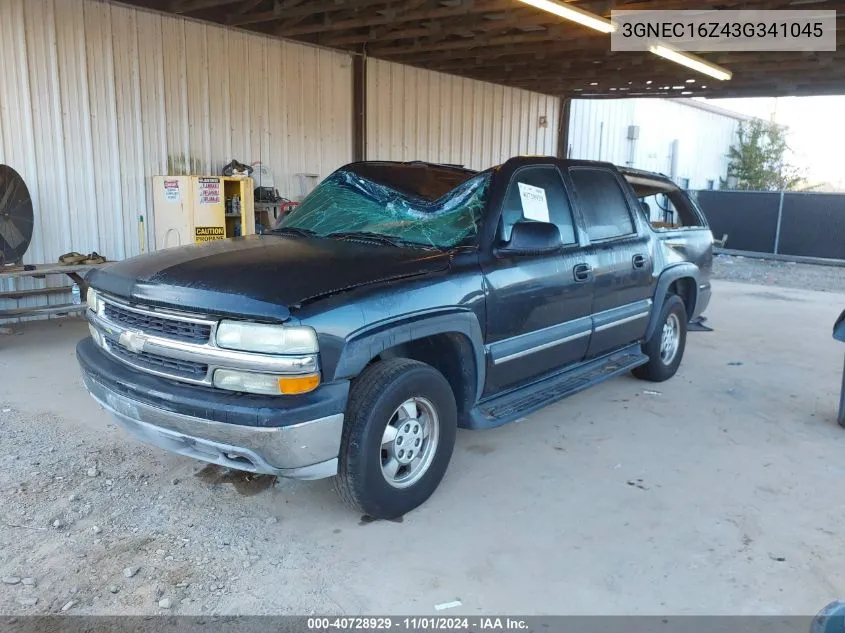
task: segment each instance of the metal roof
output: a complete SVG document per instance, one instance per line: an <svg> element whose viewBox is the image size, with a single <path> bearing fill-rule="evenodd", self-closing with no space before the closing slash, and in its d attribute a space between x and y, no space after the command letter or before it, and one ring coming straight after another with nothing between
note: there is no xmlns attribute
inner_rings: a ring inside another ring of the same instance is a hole
<svg viewBox="0 0 845 633"><path fill-rule="evenodd" d="M733 79L725 82L716 81L647 52L612 52L608 36L513 0L124 0L132 4L266 34L457 75L563 97L707 96L720 97L845 94L845 45L840 42L835 52L741 52L703 53L698 55L733 72ZM578 7L606 17L612 9L834 9L839 11L838 32L845 30L845 1L835 0L570 0Z"/></svg>

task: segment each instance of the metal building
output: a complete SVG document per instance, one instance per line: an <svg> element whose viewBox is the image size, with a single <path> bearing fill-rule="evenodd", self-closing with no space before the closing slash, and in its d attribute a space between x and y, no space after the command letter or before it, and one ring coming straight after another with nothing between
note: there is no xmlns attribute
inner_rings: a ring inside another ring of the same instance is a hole
<svg viewBox="0 0 845 633"><path fill-rule="evenodd" d="M692 99L622 99L618 100L572 100L567 150L570 158L604 160L617 164L663 173L673 178L680 186L690 189L719 189L720 179L727 179L728 150L735 141L739 124L750 117Z"/></svg>

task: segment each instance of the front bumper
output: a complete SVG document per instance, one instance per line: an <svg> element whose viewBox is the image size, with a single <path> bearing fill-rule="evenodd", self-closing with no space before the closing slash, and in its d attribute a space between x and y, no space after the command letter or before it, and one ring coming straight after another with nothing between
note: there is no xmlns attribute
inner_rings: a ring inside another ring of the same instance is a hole
<svg viewBox="0 0 845 633"><path fill-rule="evenodd" d="M232 423L209 418L220 417L221 409L231 408L239 415L244 415L243 405L236 406L227 403L239 400L236 394L219 394L217 402L207 402L208 410L213 415L199 417L189 405L179 393L187 389L203 389L206 401L211 397L210 390L173 384L158 384L159 394L159 401L149 397L150 391L141 384L135 385L139 390L132 393L132 373L139 382L154 380L159 383L169 382L123 368L120 376L113 375L112 362L87 338L78 345L77 354L86 388L97 401L116 418L122 426L144 441L169 451L238 470L302 479L318 479L335 475L344 419L341 403L345 404L347 385L335 390L328 399L310 407L319 417L304 415L301 408L275 409L269 414L262 408L256 408L256 425ZM294 423L278 425L280 414Z"/></svg>

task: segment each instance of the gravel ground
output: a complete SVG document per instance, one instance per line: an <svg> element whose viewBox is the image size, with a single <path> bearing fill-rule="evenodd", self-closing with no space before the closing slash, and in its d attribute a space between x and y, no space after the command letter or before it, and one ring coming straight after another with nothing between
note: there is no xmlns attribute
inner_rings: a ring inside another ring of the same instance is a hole
<svg viewBox="0 0 845 633"><path fill-rule="evenodd" d="M809 264L724 255L717 255L714 259L713 278L719 279L759 284L830 292L845 293L845 267Z"/></svg>
<svg viewBox="0 0 845 633"><path fill-rule="evenodd" d="M286 499L274 509L238 501L275 487L275 478L241 473L194 461L174 462L170 456L130 440L110 425L105 430L106 443L83 433L70 438L57 433L67 422L52 415L31 415L6 406L0 409L0 421L6 453L0 456L0 489L4 501L0 525L2 561L0 612L71 613L125 613L178 611L183 614L213 612L262 613L256 604L244 609L256 580L277 571L296 572L311 565L304 562L305 548L299 548L295 538L279 539L279 516L284 514ZM330 613L338 608L309 582L309 589L290 596L287 607L274 605L274 613L307 613L316 608ZM281 481L278 488L288 498L298 483Z"/></svg>

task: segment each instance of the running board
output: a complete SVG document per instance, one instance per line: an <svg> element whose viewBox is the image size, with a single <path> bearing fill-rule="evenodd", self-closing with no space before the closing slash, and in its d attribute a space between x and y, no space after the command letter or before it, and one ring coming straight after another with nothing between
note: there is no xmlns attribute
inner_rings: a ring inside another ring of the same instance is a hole
<svg viewBox="0 0 845 633"><path fill-rule="evenodd" d="M606 356L589 361L558 374L479 403L468 415L464 427L474 429L493 428L515 420L606 380L627 372L648 362L648 357L643 354L638 343Z"/></svg>

